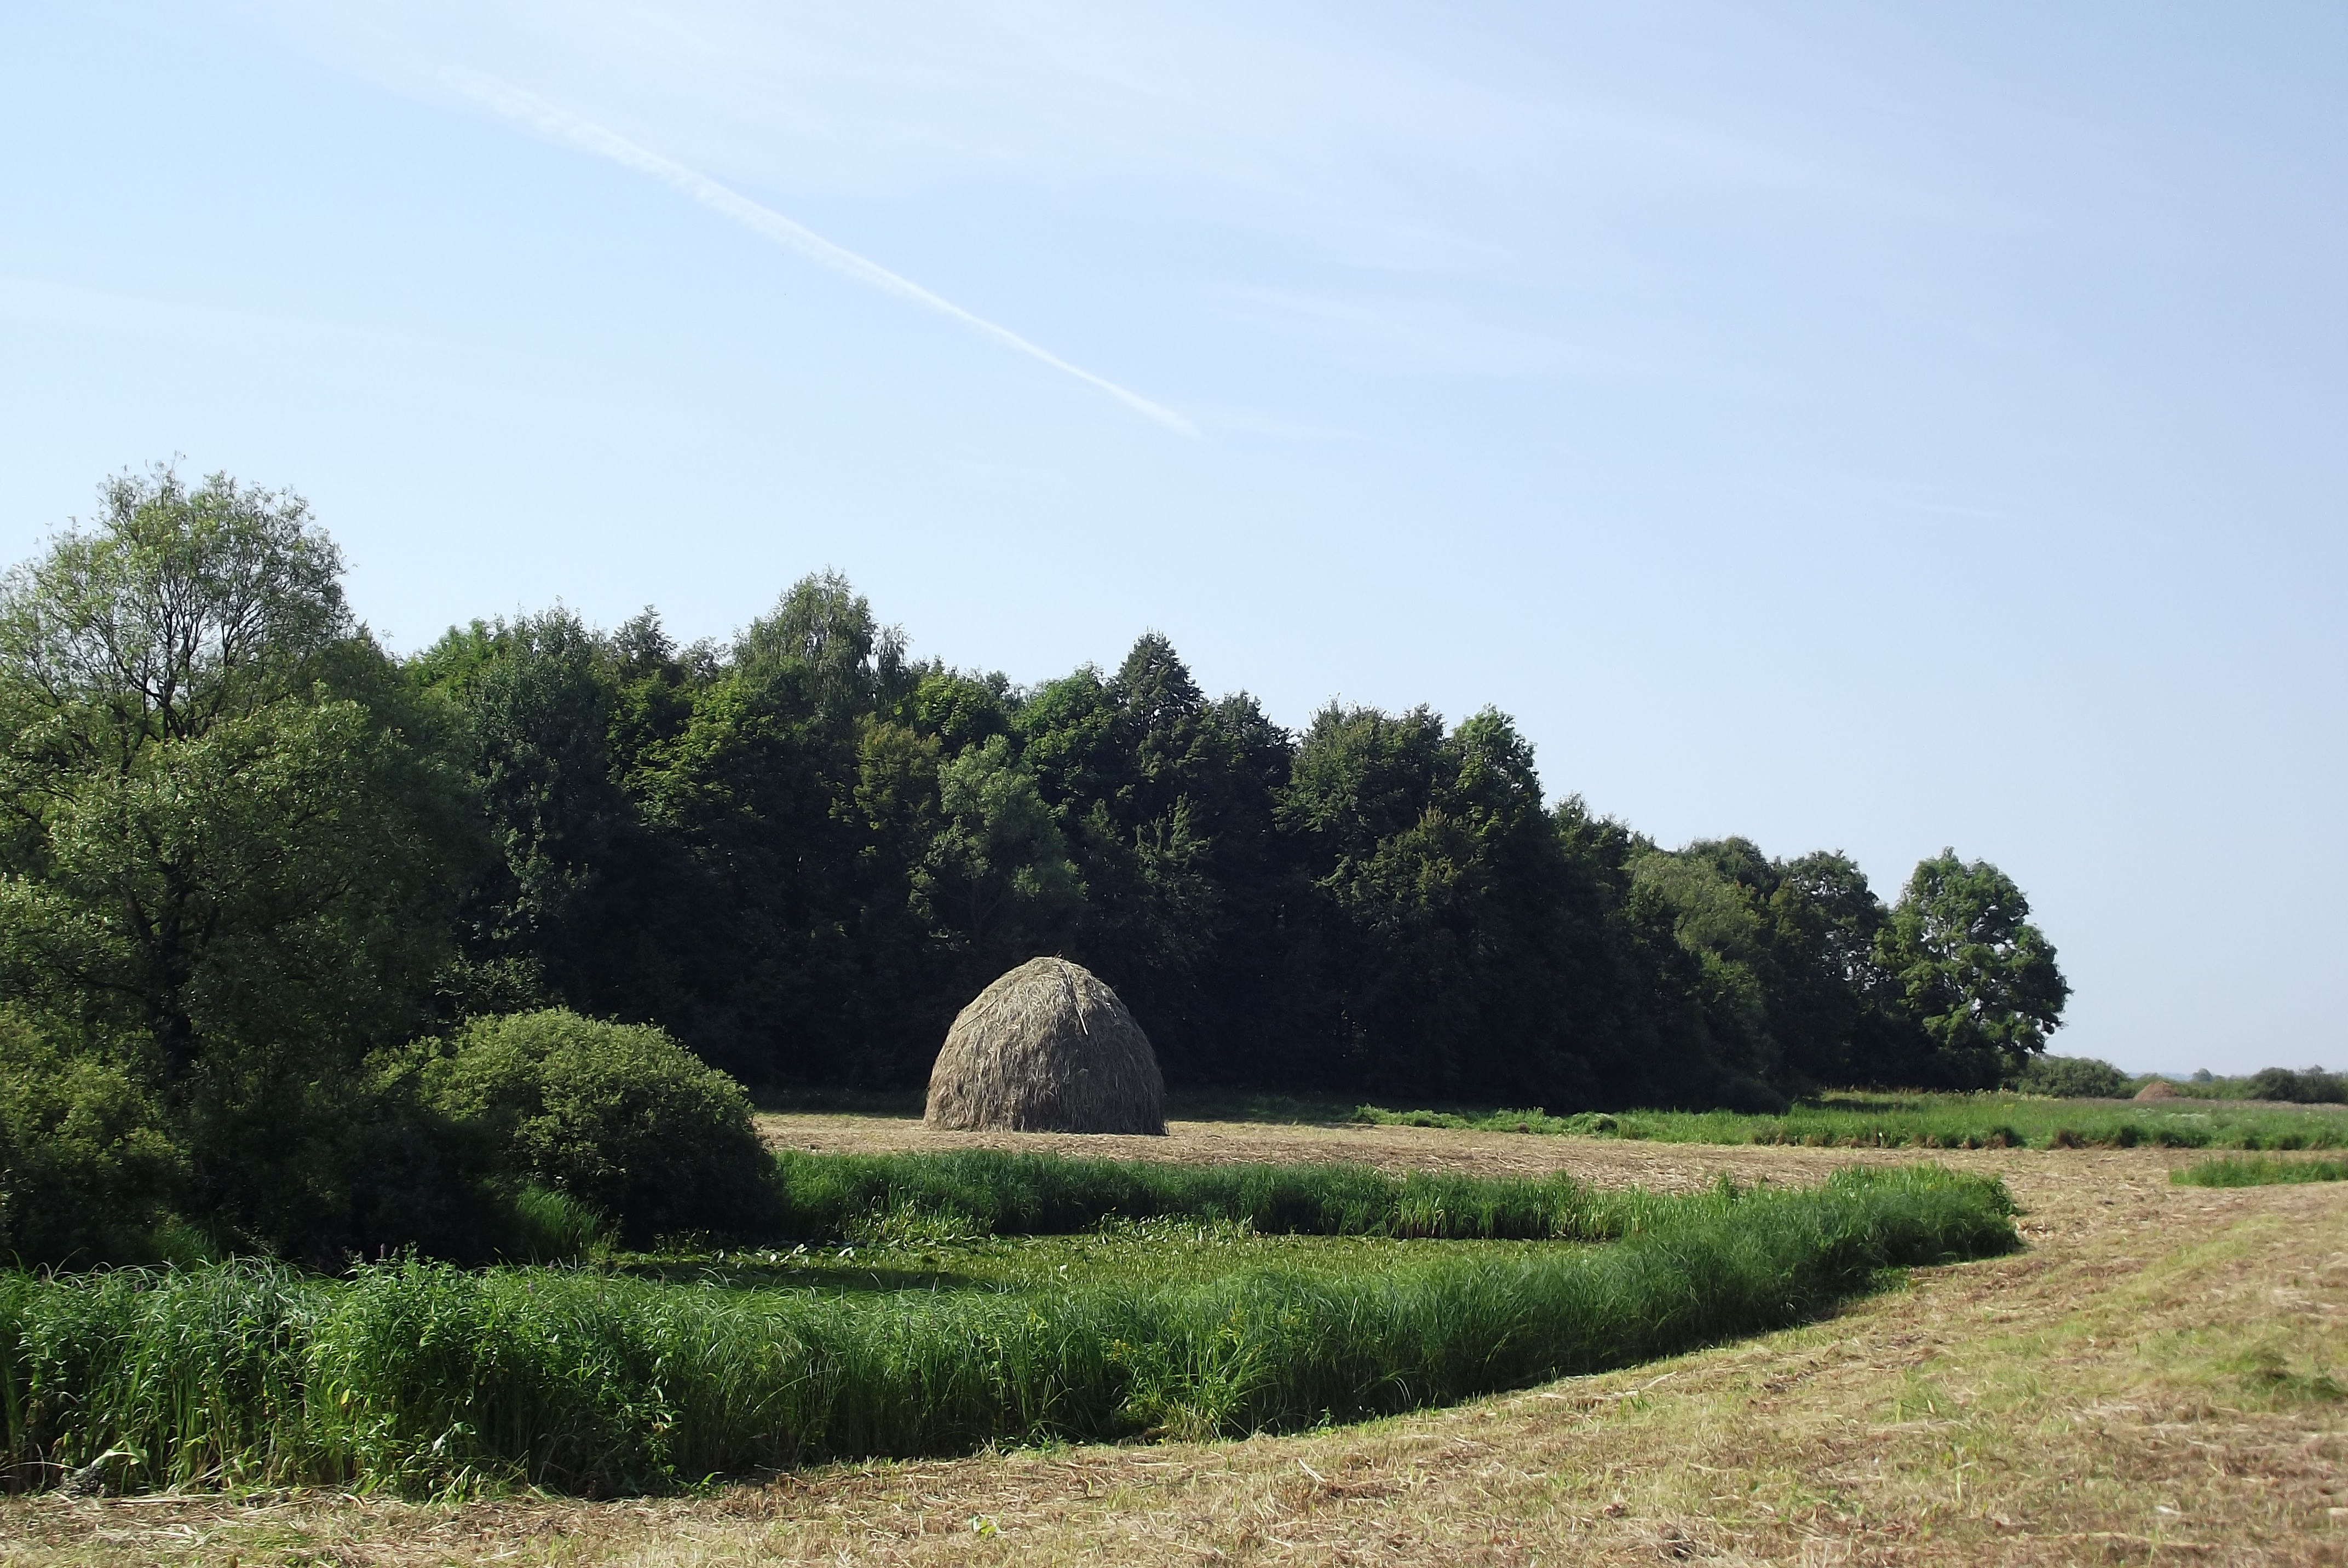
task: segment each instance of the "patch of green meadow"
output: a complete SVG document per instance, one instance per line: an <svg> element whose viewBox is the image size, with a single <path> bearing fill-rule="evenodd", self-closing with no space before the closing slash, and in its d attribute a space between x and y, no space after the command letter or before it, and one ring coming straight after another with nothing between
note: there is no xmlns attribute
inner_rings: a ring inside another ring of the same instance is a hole
<svg viewBox="0 0 2348 1568"><path fill-rule="evenodd" d="M2245 1102L2060 1100L2008 1092L1829 1095L1780 1112L1635 1111L1551 1116L1540 1109L1481 1111L1399 1111L1365 1104L1353 1116L1364 1123L1603 1137L1658 1143L1941 1149L2110 1147L2145 1146L2282 1151L2348 1148L2348 1107Z"/></svg>
<svg viewBox="0 0 2348 1568"><path fill-rule="evenodd" d="M602 1267L465 1269L417 1260L361 1266L335 1279L258 1262L56 1276L0 1275L0 1458L14 1486L120 1490L314 1483L446 1494L528 1484L593 1494L664 1489L829 1459L956 1453L986 1443L1193 1437L1284 1430L1409 1409L1644 1359L1813 1317L1900 1268L1988 1255L2016 1245L2008 1197L1998 1183L1923 1166L1839 1173L1815 1189L1722 1187L1595 1208L1612 1241L1450 1241L1392 1235L1270 1235L1229 1216L1101 1216L1081 1235L995 1237L958 1212L902 1202L868 1211L824 1244L610 1259Z"/></svg>
<svg viewBox="0 0 2348 1568"><path fill-rule="evenodd" d="M829 1242L617 1255L606 1266L631 1276L741 1290L803 1290L846 1297L915 1290L1052 1296L1076 1290L1148 1292L1236 1273L1270 1272L1303 1280L1343 1279L1408 1266L1466 1261L1516 1261L1554 1254L1557 1242L1425 1240L1368 1235L1331 1235L1259 1233L1247 1220L1183 1218L1111 1219L1078 1235L994 1235L960 1217L899 1211L857 1227L851 1236Z"/></svg>
<svg viewBox="0 0 2348 1568"><path fill-rule="evenodd" d="M777 1234L801 1239L848 1238L890 1214L955 1217L990 1235L1074 1234L1107 1219L1176 1218L1246 1223L1263 1234L1372 1235L1433 1239L1604 1239L1635 1225L1646 1196L1587 1188L1568 1176L1484 1177L1433 1171L1392 1175L1369 1166L1345 1163L1182 1164L977 1149L867 1154L780 1152L775 1156L780 1196L771 1225Z"/></svg>
<svg viewBox="0 0 2348 1568"><path fill-rule="evenodd" d="M2171 1171L2172 1184L2209 1187L2229 1187L2348 1181L2348 1161L2320 1159L2281 1159L2253 1156L2211 1159Z"/></svg>

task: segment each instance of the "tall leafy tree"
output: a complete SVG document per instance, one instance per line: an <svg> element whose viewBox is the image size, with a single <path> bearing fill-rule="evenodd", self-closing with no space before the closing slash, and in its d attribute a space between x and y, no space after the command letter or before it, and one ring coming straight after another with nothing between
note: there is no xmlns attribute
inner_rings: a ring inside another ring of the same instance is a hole
<svg viewBox="0 0 2348 1568"><path fill-rule="evenodd" d="M340 588L341 558L296 496L244 487L221 475L191 488L169 469L109 483L98 527L67 533L0 587L0 933L10 982L23 994L136 1024L151 1041L165 1090L178 1098L224 1052L369 1043L408 1026L419 985L444 948L452 867L461 846L443 779L410 732L386 661L349 615Z"/></svg>
<svg viewBox="0 0 2348 1568"><path fill-rule="evenodd" d="M862 1077L869 1064L897 1061L890 1033L904 1018L895 983L903 972L880 959L901 949L909 897L906 846L878 854L874 836L896 822L860 810L859 789L870 797L869 740L878 715L906 703L922 674L903 661L901 637L876 621L867 602L834 574L795 583L690 689L689 710L671 733L651 740L628 762L627 788L648 828L683 859L686 893L660 938L668 972L653 1015L705 1054L752 1081Z"/></svg>
<svg viewBox="0 0 2348 1568"><path fill-rule="evenodd" d="M1033 774L1014 755L1007 737L998 734L937 768L937 827L911 878L915 907L932 922L942 942L978 955L988 968L1006 968L1052 942L1085 903L1085 882L1067 851L1056 817L1041 798Z"/></svg>
<svg viewBox="0 0 2348 1568"><path fill-rule="evenodd" d="M1439 718L1423 708L1400 715L1329 707L1304 734L1282 809L1283 825L1309 843L1313 886L1322 899L1314 990L1326 999L1346 1062L1359 1085L1381 1092L1465 1098L1526 1098L1585 1089L1586 1063L1569 1027L1573 977L1563 946L1571 928L1563 892L1572 870L1543 804L1530 749L1503 715L1486 710L1447 734Z"/></svg>
<svg viewBox="0 0 2348 1568"><path fill-rule="evenodd" d="M1931 1048L1925 1071L1956 1086L1986 1087L2020 1070L2045 1049L2047 1036L2058 1026L2070 989L2056 963L2055 950L2029 918L2029 902L2016 883L1987 861L1962 861L1952 849L1919 863L1878 942L1879 953L1907 1012Z"/></svg>
<svg viewBox="0 0 2348 1568"><path fill-rule="evenodd" d="M458 744L469 767L496 856L467 896L462 917L465 961L446 981L460 1011L531 1006L550 999L607 1013L616 971L612 940L642 900L628 873L638 855L635 809L624 794L611 742L620 682L612 648L571 612L560 610L450 631L416 661L413 672L427 691L456 710Z"/></svg>
<svg viewBox="0 0 2348 1568"><path fill-rule="evenodd" d="M1695 962L1694 997L1708 1036L1707 1056L1747 1077L1769 1082L1781 1078L1783 1054L1772 1009L1780 969L1768 905L1779 881L1777 870L1747 839L1697 841L1680 852L1649 851L1633 863L1637 885L1670 907L1674 938Z"/></svg>
<svg viewBox="0 0 2348 1568"><path fill-rule="evenodd" d="M1876 950L1889 914L1857 863L1839 852L1819 851L1783 864L1768 908L1779 965L1772 1009L1776 1032L1786 1053L1787 1088L1796 1091L1874 1080L1907 1030L1897 994Z"/></svg>
<svg viewBox="0 0 2348 1568"><path fill-rule="evenodd" d="M1694 995L1712 1041L1708 1049L1725 1069L1790 1094L1876 1075L1902 1056L1908 1037L1875 947L1888 917L1857 865L1839 853L1818 852L1790 862L1770 859L1747 839L1695 841L1679 852L1651 851L1637 857L1634 873L1672 911L1674 938L1697 963Z"/></svg>
<svg viewBox="0 0 2348 1568"><path fill-rule="evenodd" d="M366 1051L404 1038L427 1019L428 979L443 957L469 834L454 779L437 764L430 719L345 606L339 555L298 497L214 477L191 487L168 468L111 481L96 527L67 532L0 586L0 979L14 1001L90 1046L125 1054L193 1144L192 1177L203 1205L281 1239L337 1224L333 1163L297 1160L304 1141L341 1142L334 1116Z"/></svg>
<svg viewBox="0 0 2348 1568"><path fill-rule="evenodd" d="M1272 823L1275 798L1288 774L1291 742L1245 694L1210 702L1167 638L1153 632L1140 638L1116 671L1106 677L1090 667L1044 686L1018 709L1015 727L1045 798L1058 815L1089 890L1073 948L1121 989L1177 1079L1209 1080L1262 1071L1263 1036L1276 1034L1286 947L1281 922L1291 887L1289 862Z"/></svg>
<svg viewBox="0 0 2348 1568"><path fill-rule="evenodd" d="M772 611L754 620L736 640L733 667L753 683L787 683L794 705L835 725L873 710L905 689L908 678L901 631L878 623L868 601L838 572L804 577L782 595Z"/></svg>
<svg viewBox="0 0 2348 1568"><path fill-rule="evenodd" d="M1551 822L1565 865L1553 907L1560 925L1558 960L1566 986L1561 1028L1570 1050L1550 1078L1546 1102L1552 1109L1590 1106L1715 1104L1751 1099L1749 1081L1725 1067L1704 1005L1701 958L1680 938L1680 912L1653 877L1639 876L1655 846L1619 821L1594 815L1579 797L1569 797L1553 809Z"/></svg>

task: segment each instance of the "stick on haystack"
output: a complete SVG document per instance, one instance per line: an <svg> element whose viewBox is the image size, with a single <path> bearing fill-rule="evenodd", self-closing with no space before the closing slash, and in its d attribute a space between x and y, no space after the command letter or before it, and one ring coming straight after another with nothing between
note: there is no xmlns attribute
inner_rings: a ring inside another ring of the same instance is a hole
<svg viewBox="0 0 2348 1568"><path fill-rule="evenodd" d="M1036 958L995 979L958 1015L934 1063L924 1121L932 1128L1163 1134L1163 1080L1148 1040L1112 989L1085 968L1060 958Z"/></svg>

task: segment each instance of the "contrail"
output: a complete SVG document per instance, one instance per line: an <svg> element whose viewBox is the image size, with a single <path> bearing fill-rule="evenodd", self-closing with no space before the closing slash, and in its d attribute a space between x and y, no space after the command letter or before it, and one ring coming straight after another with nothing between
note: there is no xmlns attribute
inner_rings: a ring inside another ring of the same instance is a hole
<svg viewBox="0 0 2348 1568"><path fill-rule="evenodd" d="M1162 425L1194 437L1198 429L1179 414L1066 361L1035 343L826 239L789 219L686 167L637 145L607 129L506 84L477 79L461 84L465 93L488 107L545 135L659 179L768 238L857 281L953 318L987 338L1025 354L1091 385Z"/></svg>

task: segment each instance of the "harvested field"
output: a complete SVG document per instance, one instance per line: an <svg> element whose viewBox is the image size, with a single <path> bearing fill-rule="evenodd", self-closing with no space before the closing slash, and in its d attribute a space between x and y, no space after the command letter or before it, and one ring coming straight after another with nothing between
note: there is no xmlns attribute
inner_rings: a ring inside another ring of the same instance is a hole
<svg viewBox="0 0 2348 1568"><path fill-rule="evenodd" d="M2348 1189L2333 1184L2219 1189L2170 1184L2188 1151L1951 1151L1944 1163L2005 1175L2023 1208L2027 1254L1918 1274L1826 1322L1616 1373L1362 1426L1246 1442L1056 1450L821 1470L685 1500L613 1504L520 1499L448 1508L309 1495L247 1499L19 1500L0 1510L0 1562L997 1563L2348 1563ZM1900 1163L1914 1153L1650 1144L1407 1128L1324 1128L1175 1122L1165 1139L923 1132L917 1124L842 1116L765 1118L771 1143L830 1150L1001 1146L1183 1160L1356 1159L1390 1168L1529 1173L1561 1168L1591 1182L1692 1187L1717 1176L1807 1183L1851 1160Z"/></svg>

